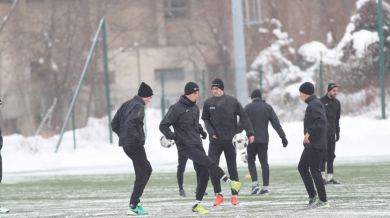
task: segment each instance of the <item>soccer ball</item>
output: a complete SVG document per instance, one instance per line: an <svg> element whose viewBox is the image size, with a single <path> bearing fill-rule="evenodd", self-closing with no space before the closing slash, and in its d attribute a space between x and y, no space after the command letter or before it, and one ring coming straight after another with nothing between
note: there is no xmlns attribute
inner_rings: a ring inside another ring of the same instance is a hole
<svg viewBox="0 0 390 218"><path fill-rule="evenodd" d="M245 151L241 153L241 160L245 163L249 162L248 161L248 156L246 152Z"/></svg>
<svg viewBox="0 0 390 218"><path fill-rule="evenodd" d="M237 149L241 149L240 150L244 149L249 145L247 136L241 133L239 133L237 134L233 137L232 142L233 146Z"/></svg>
<svg viewBox="0 0 390 218"><path fill-rule="evenodd" d="M173 139L171 143L169 139L166 139L165 135L164 137L163 135L160 139L160 145L161 143L162 147L167 148L169 148L175 145L175 141Z"/></svg>

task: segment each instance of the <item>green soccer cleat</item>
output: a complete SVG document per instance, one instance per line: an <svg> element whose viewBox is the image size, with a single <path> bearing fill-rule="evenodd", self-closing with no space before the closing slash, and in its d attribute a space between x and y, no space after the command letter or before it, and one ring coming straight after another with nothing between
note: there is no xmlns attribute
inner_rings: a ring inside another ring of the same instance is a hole
<svg viewBox="0 0 390 218"><path fill-rule="evenodd" d="M139 215L138 212L138 207L137 207L133 209L130 207L129 206L127 213L127 215L135 215L133 216Z"/></svg>
<svg viewBox="0 0 390 218"><path fill-rule="evenodd" d="M200 214L209 214L209 211L204 209L202 205L201 204L197 204L192 208L192 212L196 212Z"/></svg>
<svg viewBox="0 0 390 218"><path fill-rule="evenodd" d="M330 207L329 203L328 201L324 202L322 201L318 201L318 202L312 205L311 208L315 209L320 208L326 208Z"/></svg>
<svg viewBox="0 0 390 218"><path fill-rule="evenodd" d="M235 181L231 181L230 183L231 189L235 190L235 191L239 192L241 188L241 182Z"/></svg>
<svg viewBox="0 0 390 218"><path fill-rule="evenodd" d="M146 215L149 213L147 212L143 209L141 202L140 204L140 201L137 205L136 209L138 210L138 215Z"/></svg>
<svg viewBox="0 0 390 218"><path fill-rule="evenodd" d="M307 208L312 208L312 206L316 204L317 202L318 204L318 198L316 194L313 198L309 198L309 202L307 206Z"/></svg>
<svg viewBox="0 0 390 218"><path fill-rule="evenodd" d="M9 209L2 208L0 205L0 214L3 213L8 213L9 211Z"/></svg>

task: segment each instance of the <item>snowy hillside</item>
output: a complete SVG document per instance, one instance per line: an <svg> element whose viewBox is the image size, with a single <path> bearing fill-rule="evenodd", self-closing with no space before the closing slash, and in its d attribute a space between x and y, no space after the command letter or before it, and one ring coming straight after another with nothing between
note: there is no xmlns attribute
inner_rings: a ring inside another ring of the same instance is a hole
<svg viewBox="0 0 390 218"><path fill-rule="evenodd" d="M59 135L46 139L37 136L24 138L20 135L4 136L4 146L2 151L4 172L39 171L54 170L58 173L112 173L133 171L131 162L121 148L117 146L118 139L115 135L113 145L108 142L107 117L99 119L90 118L87 127L76 130L77 149L73 149L73 131L66 132L58 153L54 152ZM377 160L381 158L390 158L390 148L387 144L390 140L390 120L376 120L360 117L341 117L341 139L337 144L336 155L336 166L338 161L354 161ZM162 147L159 143L160 134L158 127L161 117L160 110L147 109L147 140L145 145L148 157L155 172L170 171L175 171L177 164L177 151L175 147L167 149ZM299 122L281 123L289 141L287 148L283 148L281 141L274 130L270 127L269 161L271 166L284 164L297 165L303 148L302 144L303 136L303 123ZM238 158L242 151L238 150L237 160L239 166L247 166ZM204 141L205 150L208 151L208 139ZM187 169L192 171L191 161L187 165ZM221 158L222 166L226 166L223 158Z"/></svg>

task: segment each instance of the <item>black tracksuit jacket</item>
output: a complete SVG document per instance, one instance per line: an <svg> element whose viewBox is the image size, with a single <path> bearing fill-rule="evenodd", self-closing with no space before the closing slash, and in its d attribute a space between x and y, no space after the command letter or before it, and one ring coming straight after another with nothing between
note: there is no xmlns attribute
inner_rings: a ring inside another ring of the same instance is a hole
<svg viewBox="0 0 390 218"><path fill-rule="evenodd" d="M327 94L321 98L320 99L325 108L327 120L328 120L329 127L328 131L328 135L333 135L340 132L340 125L339 125L341 109L341 105L338 99L334 98L335 99L330 99Z"/></svg>
<svg viewBox="0 0 390 218"><path fill-rule="evenodd" d="M286 138L285 134L281 126L278 118L271 105L267 104L264 100L260 98L255 98L252 103L248 104L245 108L245 110L251 122L252 126L254 130L254 134L255 138L254 143L268 143L269 141L268 125L270 121L271 124L278 134L280 138ZM243 131L243 127L241 122L238 123L239 132Z"/></svg>
<svg viewBox="0 0 390 218"><path fill-rule="evenodd" d="M130 146L145 145L145 135L143 127L144 125L144 107L145 103L140 96L136 95L134 98L122 104L116 113L111 123L112 130L119 136L119 146Z"/></svg>
<svg viewBox="0 0 390 218"><path fill-rule="evenodd" d="M327 149L327 120L324 106L318 98L312 93L305 101L308 105L305 112L304 123L304 135L308 132L310 136L309 139L310 143L304 144L305 148Z"/></svg>
<svg viewBox="0 0 390 218"><path fill-rule="evenodd" d="M203 131L203 128L199 122L200 111L197 105L195 104L191 106L189 101L188 101L181 95L179 102L178 102L171 106L169 110L161 122L159 128L164 135L167 139L174 139L176 143L178 150L180 150L186 146L202 145L202 141L200 135ZM174 132L171 131L170 126L173 126Z"/></svg>
<svg viewBox="0 0 390 218"><path fill-rule="evenodd" d="M210 142L228 143L232 143L232 138L239 132L237 122L237 115L240 116L240 120L241 124L246 131L248 138L254 135L254 131L251 123L248 116L243 108L236 98L225 94L220 97L216 97L214 96L209 98L205 101L202 116L202 120L204 120L205 124L209 137ZM215 134L217 138L211 137Z"/></svg>

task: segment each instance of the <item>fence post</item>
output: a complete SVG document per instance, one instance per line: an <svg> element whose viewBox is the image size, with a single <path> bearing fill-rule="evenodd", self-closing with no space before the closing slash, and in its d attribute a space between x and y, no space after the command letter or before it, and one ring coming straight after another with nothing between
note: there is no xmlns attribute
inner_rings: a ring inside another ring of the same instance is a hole
<svg viewBox="0 0 390 218"><path fill-rule="evenodd" d="M323 88L322 85L322 52L320 52L320 56L319 67L319 97L322 97Z"/></svg>
<svg viewBox="0 0 390 218"><path fill-rule="evenodd" d="M378 3L378 24L379 24L378 28L379 28L378 32L379 36L380 52L380 72L381 96L381 105L382 119L386 119L385 102L385 90L384 85L385 87L384 64L384 49L383 30L383 17L382 4L382 0L379 0Z"/></svg>
<svg viewBox="0 0 390 218"><path fill-rule="evenodd" d="M262 89L262 76L263 72L262 69L262 65L260 65L259 68L259 77L260 81L259 79L260 87L261 94L263 92Z"/></svg>
<svg viewBox="0 0 390 218"><path fill-rule="evenodd" d="M161 100L161 104L162 118L164 118L165 114L165 101L164 86L164 73L162 72L160 72L161 81L162 95Z"/></svg>
<svg viewBox="0 0 390 218"><path fill-rule="evenodd" d="M206 95L205 82L205 70L202 70L202 84L203 88L202 93L202 97L203 103L204 103L206 99Z"/></svg>
<svg viewBox="0 0 390 218"><path fill-rule="evenodd" d="M73 131L74 145L74 149L76 149L76 143L75 128L75 121L74 114L74 110L72 107L72 127ZM73 99L73 92L74 91L70 90L71 100Z"/></svg>

